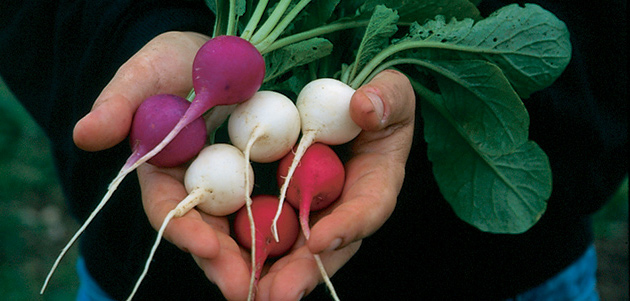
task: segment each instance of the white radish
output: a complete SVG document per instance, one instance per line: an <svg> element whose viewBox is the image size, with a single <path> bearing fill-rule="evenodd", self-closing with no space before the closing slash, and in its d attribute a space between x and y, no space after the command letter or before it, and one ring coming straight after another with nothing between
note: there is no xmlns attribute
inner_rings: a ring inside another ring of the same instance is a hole
<svg viewBox="0 0 630 301"><path fill-rule="evenodd" d="M228 132L231 143L245 153L246 157L252 161L260 163L267 163L277 161L288 153L295 144L300 132L300 116L298 110L291 100L283 94L272 91L259 91L250 99L238 105L231 115L228 122Z"/></svg>
<svg viewBox="0 0 630 301"><path fill-rule="evenodd" d="M132 299L146 274L155 252L160 242L166 227L172 218L181 217L195 207L204 212L216 216L223 216L231 214L239 210L244 204L248 193L253 189L254 175L250 164L245 160L242 152L233 145L219 143L205 147L187 169L185 176L184 183L189 195L185 198L172 210L166 216L159 230L158 235L147 260L144 269L128 299ZM249 187L247 187L246 178L248 179Z"/></svg>
<svg viewBox="0 0 630 301"><path fill-rule="evenodd" d="M298 110L292 101L283 94L272 91L258 91L253 97L238 105L232 113L228 121L228 133L231 143L244 152L245 159L249 164L249 160L260 163L267 163L279 160L289 152L295 144L300 133L300 118ZM247 192L246 208L250 225L251 245L251 258L252 270L249 288L248 300L252 300L256 277L256 230L251 209L251 202L250 193Z"/></svg>

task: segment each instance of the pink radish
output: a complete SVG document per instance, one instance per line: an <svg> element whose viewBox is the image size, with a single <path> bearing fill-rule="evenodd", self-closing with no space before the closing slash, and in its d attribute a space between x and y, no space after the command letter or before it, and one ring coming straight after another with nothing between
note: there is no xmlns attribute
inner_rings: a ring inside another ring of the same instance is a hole
<svg viewBox="0 0 630 301"><path fill-rule="evenodd" d="M167 226L171 219L182 216L195 207L208 214L216 216L225 216L236 212L245 204L246 196L253 189L254 175L251 167L240 150L230 144L217 143L204 148L188 168L185 174L184 183L189 195L185 198L172 210L167 214L160 228L155 242L145 265L144 269L128 299L132 299L148 270L153 257ZM250 186L246 187L246 177Z"/></svg>
<svg viewBox="0 0 630 301"><path fill-rule="evenodd" d="M295 170L293 176L288 184L287 195L286 199L293 207L299 209L299 220L302 231L307 241L310 237L309 216L310 212L322 209L327 207L338 199L342 192L345 181L345 170L343 164L335 152L328 145L320 143L315 143L308 147ZM295 156L292 152L283 157L279 164L277 178L279 185L284 185L286 182L286 176ZM314 254L314 257L325 283L329 287L331 294L335 300L338 300L335 290L325 270L318 254Z"/></svg>
<svg viewBox="0 0 630 301"><path fill-rule="evenodd" d="M276 161L288 153L295 144L300 132L300 117L297 108L289 98L280 93L272 91L259 91L251 98L244 102L237 105L228 120L228 133L232 144L242 150L248 163L250 159L255 162L264 163ZM250 222L252 247L251 265L256 266L256 241L253 218L250 211L251 201L248 197L246 204ZM255 282L255 275L253 269L250 279L249 298L252 298Z"/></svg>
<svg viewBox="0 0 630 301"><path fill-rule="evenodd" d="M299 209L299 216L301 227L306 239L309 239L310 234L309 217L310 212L325 208L338 199L344 187L345 176L345 172L343 164L335 152L327 145L320 143L315 143L309 147L306 151L294 173L293 177L288 187L286 200L295 208ZM294 153L288 153L279 163L277 178L279 185L283 185L289 168L294 157Z"/></svg>
<svg viewBox="0 0 630 301"><path fill-rule="evenodd" d="M146 99L135 112L130 131L129 140L132 149L132 153L121 173L136 160L144 155L161 141L181 118L189 107L190 103L182 97L164 94L152 96ZM206 138L206 127L203 118L199 117L192 122L175 137L172 144L168 144L163 150L149 162L162 167L173 167L184 163L190 160L203 148ZM90 215L64 248L56 260L47 277L41 290L42 294L53 273L63 257L72 245L84 231L97 214L105 205L121 181L114 181L110 185L107 193Z"/></svg>
<svg viewBox="0 0 630 301"><path fill-rule="evenodd" d="M256 246L256 250L255 255L257 264L251 267L257 283L260 276L264 263L268 257L274 257L279 256L287 252L295 243L299 232L298 220L293 208L287 204L283 205L278 223L278 234L281 239L277 243L273 238L271 231L271 225L278 203L278 198L270 195L259 195L253 197L251 209L255 225L255 233L256 241L252 244L251 235L251 230L248 217L248 212L243 208L237 212L234 222L234 228L235 236L240 245L246 248L250 249Z"/></svg>

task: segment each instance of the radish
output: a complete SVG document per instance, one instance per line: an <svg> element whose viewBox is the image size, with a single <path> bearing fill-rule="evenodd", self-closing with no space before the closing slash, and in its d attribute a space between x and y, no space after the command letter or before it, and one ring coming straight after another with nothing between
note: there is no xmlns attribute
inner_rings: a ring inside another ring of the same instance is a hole
<svg viewBox="0 0 630 301"><path fill-rule="evenodd" d="M130 130L129 141L132 153L120 173L158 144L164 138L183 115L191 104L185 99L175 95L163 94L150 97L143 101L135 113ZM173 167L184 163L190 160L203 148L206 138L206 126L203 118L199 117L182 130L179 135L158 154L148 162L163 167ZM51 277L61 260L72 245L84 231L97 214L104 206L120 183L122 178L111 183L107 193L90 215L64 248L56 260L47 277L41 290L43 293Z"/></svg>
<svg viewBox="0 0 630 301"><path fill-rule="evenodd" d="M325 208L338 199L344 187L345 176L345 172L343 164L335 152L328 145L320 143L315 143L307 149L294 173L293 177L288 187L286 199L293 207L299 210L299 218L302 231L308 241L310 235L309 218L310 212L320 210ZM290 153L280 160L278 168L277 179L280 186L284 184L289 167L295 155Z"/></svg>
<svg viewBox="0 0 630 301"><path fill-rule="evenodd" d="M289 98L280 93L272 91L259 91L250 99L238 105L231 115L228 121L228 132L231 143L243 151L247 158L255 162L266 163L277 161L288 153L295 144L300 132L300 116L296 107Z"/></svg>
<svg viewBox="0 0 630 301"><path fill-rule="evenodd" d="M195 97L185 113L164 139L150 151L134 161L128 162L113 182L120 181L131 171L153 157L171 142L180 131L211 108L221 105L233 105L244 101L252 96L261 87L265 71L265 64L262 56L252 44L241 38L234 36L218 36L207 41L198 51L194 59L192 75Z"/></svg>
<svg viewBox="0 0 630 301"><path fill-rule="evenodd" d="M252 233L246 208L240 209L237 213L234 222L234 227L235 237L241 246L250 249L255 249L256 265L252 266L252 270L255 275L256 282L258 281L265 261L269 257L274 257L279 256L287 252L296 242L299 230L298 221L297 217L293 208L287 204L282 205L281 215L278 220L280 241L278 242L274 240L271 232L271 224L278 204L278 198L270 195L257 195L252 198L251 212L255 223L255 242L251 241Z"/></svg>
<svg viewBox="0 0 630 301"><path fill-rule="evenodd" d="M289 98L280 93L272 91L258 91L253 97L237 106L228 120L228 134L233 145L242 150L248 163L250 159L255 162L266 163L276 161L286 155L295 144L300 132L300 118L298 110ZM251 201L248 196L246 204L246 210L249 214L252 249L251 264L256 267L256 246L255 227L251 211ZM252 271L250 281L249 298L252 297L255 281L254 269ZM247 197L250 193L246 193Z"/></svg>
<svg viewBox="0 0 630 301"><path fill-rule="evenodd" d="M350 117L349 106L351 98L355 90L339 80L328 78L321 78L310 82L301 90L297 98L296 105L300 114L302 135L296 151L295 156L287 173L287 179L280 189L280 204L283 204L290 180L301 158L309 146L316 142L320 142L330 145L337 145L349 142L358 135L361 129ZM279 206L271 231L276 232L276 221L280 212Z"/></svg>
<svg viewBox="0 0 630 301"><path fill-rule="evenodd" d="M158 235L145 265L144 269L128 299L132 299L148 270L151 261L164 233L166 227L172 218L181 217L195 207L208 214L216 216L225 216L236 212L244 205L246 198L246 193L253 189L254 175L251 167L240 150L230 144L218 143L204 148L188 168L185 174L184 183L189 195L185 198L172 210L166 216L159 230ZM246 178L248 178L249 187L246 187Z"/></svg>
<svg viewBox="0 0 630 301"><path fill-rule="evenodd" d="M288 186L286 200L295 208L299 208L299 220L301 228L307 241L310 237L309 216L310 212L325 208L338 199L342 192L345 180L345 170L343 164L335 152L328 145L320 143L313 143L305 152L298 165ZM286 176L295 156L293 153L289 153L285 157L281 159L278 168L277 179L279 185L284 185L287 181ZM315 260L325 282L329 288L334 299L338 298L318 254L314 254Z"/></svg>
<svg viewBox="0 0 630 301"><path fill-rule="evenodd" d="M129 136L129 142L132 149L134 150L130 160L141 157L159 143L181 117L190 104L186 99L174 95L164 94L154 96L149 98L143 102L134 115ZM204 146L206 139L206 133L204 119L198 118L188 125L191 129L186 135L178 135L161 151L147 162L162 167L175 167L187 162L197 155ZM157 135L146 135L153 131ZM176 110L168 109L175 106Z"/></svg>

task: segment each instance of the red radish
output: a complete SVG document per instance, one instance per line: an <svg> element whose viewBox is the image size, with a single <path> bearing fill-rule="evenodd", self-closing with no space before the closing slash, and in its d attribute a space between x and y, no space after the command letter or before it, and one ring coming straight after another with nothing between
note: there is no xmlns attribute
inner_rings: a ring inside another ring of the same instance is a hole
<svg viewBox="0 0 630 301"><path fill-rule="evenodd" d="M65 254L107 202L122 180L119 176L131 172L126 168L154 147L166 136L191 105L186 99L175 95L162 94L149 97L140 105L134 115L129 136L129 142L132 149L132 153L116 179L111 183L106 194L90 215L64 248L56 260L47 277L41 290L43 292L56 268ZM184 163L190 160L203 148L206 138L206 126L203 118L199 117L192 122L177 135L171 144L167 145L157 156L153 157L150 163L163 167L173 167Z"/></svg>
<svg viewBox="0 0 630 301"><path fill-rule="evenodd" d="M325 144L319 143L315 143L308 147L295 170L293 176L288 184L286 200L294 207L299 209L299 220L302 231L307 241L310 237L309 215L311 211L319 210L325 208L338 199L342 192L345 181L345 170L343 164L337 155L331 147ZM279 163L277 178L279 185L284 185L286 181L286 176L291 165L294 160L295 154L290 152ZM333 298L338 301L336 293L318 254L313 254L314 257L323 278L330 291Z"/></svg>
<svg viewBox="0 0 630 301"><path fill-rule="evenodd" d="M277 197L269 195L257 195L252 198L252 204L251 209L255 225L256 240L255 241L256 250L255 255L257 264L251 268L255 273L256 283L260 276L264 263L268 257L274 257L279 256L287 252L295 243L299 232L298 219L293 208L287 204L282 205L281 215L278 221L278 234L281 239L277 243L273 238L271 231L271 225L276 209L279 205ZM253 247L251 239L251 229L246 208L244 207L237 212L234 222L234 228L235 236L240 245L249 249Z"/></svg>
<svg viewBox="0 0 630 301"><path fill-rule="evenodd" d="M245 160L242 152L237 148L229 144L217 143L204 148L188 168L185 174L184 183L189 195L185 198L172 210L168 213L163 222L145 265L144 269L128 299L132 299L149 269L150 264L160 242L167 225L173 218L180 217L196 207L201 211L214 216L223 216L231 214L239 210L245 204L246 194L253 190L254 175L250 164ZM252 183L246 188L247 183ZM249 181L245 182L247 177Z"/></svg>
<svg viewBox="0 0 630 301"><path fill-rule="evenodd" d="M286 199L294 208L299 209L299 216L301 227L307 239L310 237L309 217L310 212L322 209L328 206L339 198L344 186L345 176L345 172L343 164L335 152L327 145L320 143L315 143L309 147L306 151L294 173L293 177L288 187ZM283 185L289 168L295 155L291 152L279 161L277 178L279 185Z"/></svg>

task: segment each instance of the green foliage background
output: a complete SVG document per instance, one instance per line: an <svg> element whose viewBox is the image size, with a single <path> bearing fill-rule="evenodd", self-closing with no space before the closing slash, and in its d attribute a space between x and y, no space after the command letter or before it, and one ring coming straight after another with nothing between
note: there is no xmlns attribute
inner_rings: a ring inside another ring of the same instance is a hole
<svg viewBox="0 0 630 301"><path fill-rule="evenodd" d="M26 111L16 100L0 77L0 300L74 300L78 281L75 271L77 252L74 247L62 262L44 295L40 295L39 291L47 273L59 252L77 227L74 221L68 216L64 203L62 194L52 161L49 143L42 131Z"/></svg>

